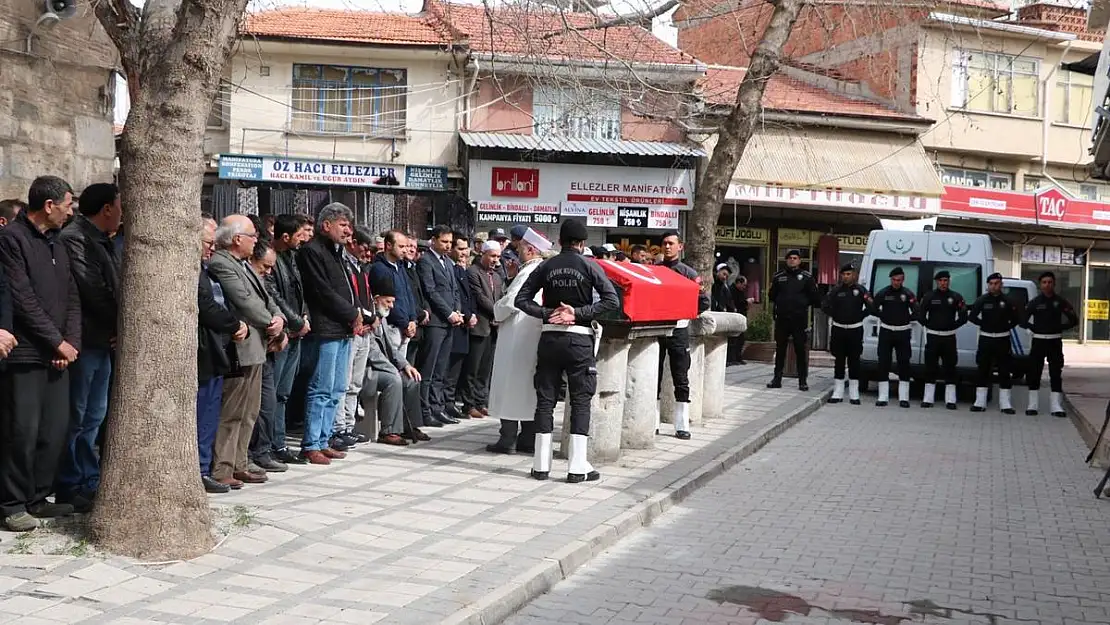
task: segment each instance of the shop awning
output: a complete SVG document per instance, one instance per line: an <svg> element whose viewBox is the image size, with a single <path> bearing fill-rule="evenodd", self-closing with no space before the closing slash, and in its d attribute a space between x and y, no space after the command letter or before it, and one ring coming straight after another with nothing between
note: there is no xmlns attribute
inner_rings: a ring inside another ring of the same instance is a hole
<svg viewBox="0 0 1110 625"><path fill-rule="evenodd" d="M707 156L705 150L699 147L670 142L635 141L589 138L554 137L504 133L464 132L460 136L464 144L471 147L502 148L522 150L579 153L639 155L646 156L678 156L701 157Z"/></svg>
<svg viewBox="0 0 1110 625"><path fill-rule="evenodd" d="M944 187L935 167L917 136L863 131L796 128L764 128L750 142L733 177L734 182L762 185L778 185L795 188L832 188L897 195L938 197L944 194Z"/></svg>

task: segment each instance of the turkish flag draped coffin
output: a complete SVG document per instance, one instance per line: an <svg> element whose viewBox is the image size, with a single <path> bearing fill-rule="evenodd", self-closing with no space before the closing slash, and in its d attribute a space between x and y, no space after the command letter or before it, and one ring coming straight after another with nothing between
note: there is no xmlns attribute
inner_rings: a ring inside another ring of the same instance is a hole
<svg viewBox="0 0 1110 625"><path fill-rule="evenodd" d="M617 287L622 299L624 317L633 323L673 321L697 318L699 284L686 278L667 267L620 263L607 260L596 260L604 272Z"/></svg>

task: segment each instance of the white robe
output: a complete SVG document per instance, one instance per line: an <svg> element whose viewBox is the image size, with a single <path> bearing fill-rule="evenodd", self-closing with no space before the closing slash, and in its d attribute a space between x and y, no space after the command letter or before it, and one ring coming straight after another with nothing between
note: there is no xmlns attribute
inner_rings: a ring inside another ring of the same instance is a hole
<svg viewBox="0 0 1110 625"><path fill-rule="evenodd" d="M533 259L522 266L505 295L494 304L494 318L499 323L497 340L490 386L489 407L490 416L502 419L518 421L533 421L537 398L534 383L538 344L542 327L541 320L523 313L514 304L515 299L529 276L543 260ZM540 303L541 293L536 293L535 302Z"/></svg>

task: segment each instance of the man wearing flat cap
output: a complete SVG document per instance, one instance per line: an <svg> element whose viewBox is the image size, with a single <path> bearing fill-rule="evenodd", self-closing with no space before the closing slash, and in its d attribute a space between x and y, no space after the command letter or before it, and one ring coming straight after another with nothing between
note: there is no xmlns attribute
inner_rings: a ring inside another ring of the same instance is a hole
<svg viewBox="0 0 1110 625"><path fill-rule="evenodd" d="M892 350L895 354L897 361L898 389L899 405L904 408L910 407L909 399L911 372L910 361L911 355L912 324L915 319L916 298L913 291L904 286L905 275L902 267L896 267L889 272L890 285L880 290L874 297L874 313L880 318L880 327L878 339L878 399L875 406L886 406L889 401L889 377L892 361Z"/></svg>
<svg viewBox="0 0 1110 625"><path fill-rule="evenodd" d="M992 374L997 367L999 386L999 408L1005 414L1015 414L1012 404L1010 371L1012 366L1011 331L1020 324L1021 315L1015 305L1002 294L1003 279L1001 273L994 273L987 277L987 293L979 297L972 306L967 320L979 327L979 334L976 357L979 381L976 390L976 399L970 411L975 412L985 411L992 382Z"/></svg>
<svg viewBox="0 0 1110 625"><path fill-rule="evenodd" d="M845 380L845 365L847 365L847 376L850 404L860 405L859 385L860 375L860 359L863 348L864 333L863 329L864 321L870 314L871 297L866 288L856 282L855 268L849 263L840 268L840 283L829 292L822 305L822 310L832 319L832 328L830 338L830 351L834 357L834 371L835 385L829 403L838 403L843 400Z"/></svg>
<svg viewBox="0 0 1110 625"><path fill-rule="evenodd" d="M781 388L788 341L792 340L797 362L799 389L808 392L808 367L806 346L810 307L819 307L821 302L816 283L811 274L801 269L801 256L799 250L793 249L786 253L786 268L774 274L768 296L772 306L776 351L773 378L766 388Z"/></svg>
<svg viewBox="0 0 1110 625"><path fill-rule="evenodd" d="M943 380L945 384L945 407L950 410L957 409L957 367L958 361L957 330L967 322L967 307L961 294L950 289L950 272L941 270L933 276L937 287L921 298L917 314L918 321L925 328L926 340L924 355L924 392L921 406L928 409L934 405L939 365L943 363Z"/></svg>

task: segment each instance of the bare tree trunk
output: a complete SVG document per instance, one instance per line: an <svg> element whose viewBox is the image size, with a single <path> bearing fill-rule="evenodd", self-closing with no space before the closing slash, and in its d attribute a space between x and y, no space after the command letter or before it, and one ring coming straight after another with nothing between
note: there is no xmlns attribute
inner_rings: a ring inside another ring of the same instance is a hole
<svg viewBox="0 0 1110 625"><path fill-rule="evenodd" d="M118 348L101 483L90 523L96 544L112 552L150 560L189 558L207 551L214 543L211 512L199 478L196 433L197 280L199 271L199 208L204 168L203 140L207 117L237 33L237 25L248 0L147 0L141 13L126 0L101 0L96 9L99 19L119 49L133 99L121 146L121 192L125 219Z"/></svg>
<svg viewBox="0 0 1110 625"><path fill-rule="evenodd" d="M768 0L775 8L760 41L751 57L747 71L738 88L735 108L718 130L718 142L696 188L694 204L690 218L691 223L686 245L686 261L707 280L711 280L715 243L715 231L729 183L754 132L762 110L762 102L767 82L778 69L781 53L805 4L805 0Z"/></svg>

